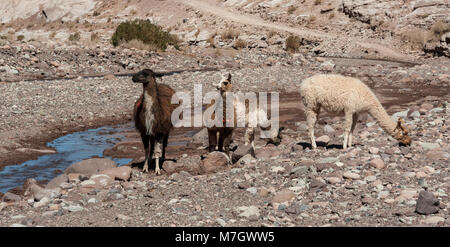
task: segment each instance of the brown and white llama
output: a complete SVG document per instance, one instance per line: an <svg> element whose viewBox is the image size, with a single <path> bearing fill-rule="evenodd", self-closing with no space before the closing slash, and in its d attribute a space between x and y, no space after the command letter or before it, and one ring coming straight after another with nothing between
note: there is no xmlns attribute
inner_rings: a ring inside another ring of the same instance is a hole
<svg viewBox="0 0 450 247"><path fill-rule="evenodd" d="M143 172L148 172L149 160L155 159L155 173L160 175L160 159L164 162L165 156L165 149L167 145L170 132L172 128L171 115L176 105L171 104L171 99L175 91L167 85L161 84L156 82L156 77L160 77L164 74L156 73L149 69L145 69L132 76L132 81L136 83L143 83L143 93L134 105L134 119L136 128L139 130L145 150L145 160L143 168Z"/></svg>
<svg viewBox="0 0 450 247"><path fill-rule="evenodd" d="M311 139L311 143L313 150L317 147L314 136L314 127L321 109L334 113L345 113L343 150L352 145L352 135L358 119L358 114L368 112L378 123L382 129L401 143L405 145L410 145L411 139L408 135L408 131L403 125L403 121L400 117L396 122L392 120L369 87L356 78L348 77L332 74L327 75L323 74L318 74L303 80L300 86L300 93L305 109L309 134Z"/></svg>
<svg viewBox="0 0 450 247"><path fill-rule="evenodd" d="M234 94L233 102L234 122L230 128L228 121L232 121L226 116L227 109L226 100L226 93L232 92L231 73L227 73L222 75L222 79L217 83L212 83L219 91L223 101L223 108L219 110L220 104L216 104L216 111L222 111L223 115L223 127L218 127L214 126L208 128L209 150L211 152L215 151L216 147L220 151L229 152L229 146L232 140L232 134L237 125L238 117L241 116L245 116L245 128L246 128L244 137L245 145L251 144L254 151L254 143L256 128L258 127L265 131L269 132L268 138L266 138L268 143L272 143L278 145L281 141L281 133L282 127L277 129L270 129L262 126L269 126L269 121L267 118L267 114L262 108L255 108L256 112L250 112L249 101L242 101ZM255 126L250 126L249 123L256 123ZM211 107L214 103L213 101L207 108ZM215 117L214 111L212 114L213 118Z"/></svg>

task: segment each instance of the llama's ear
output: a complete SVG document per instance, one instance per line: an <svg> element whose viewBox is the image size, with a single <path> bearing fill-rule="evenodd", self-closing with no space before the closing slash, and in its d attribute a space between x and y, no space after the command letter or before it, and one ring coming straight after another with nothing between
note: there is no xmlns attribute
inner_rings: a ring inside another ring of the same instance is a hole
<svg viewBox="0 0 450 247"><path fill-rule="evenodd" d="M231 73L228 72L226 76L226 79L230 81L232 76L231 77Z"/></svg>
<svg viewBox="0 0 450 247"><path fill-rule="evenodd" d="M401 129L404 133L405 134L409 133L408 132L408 130L402 125L406 122L400 117L399 116L397 123L397 127L395 127Z"/></svg>

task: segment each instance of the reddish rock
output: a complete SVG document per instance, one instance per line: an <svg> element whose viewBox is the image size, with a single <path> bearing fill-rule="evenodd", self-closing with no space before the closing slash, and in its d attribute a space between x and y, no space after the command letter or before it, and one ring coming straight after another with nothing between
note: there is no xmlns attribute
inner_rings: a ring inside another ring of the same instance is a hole
<svg viewBox="0 0 450 247"><path fill-rule="evenodd" d="M294 200L296 194L288 189L285 189L281 191L276 193L274 197L272 198L272 202L273 204L276 203L290 202L290 201Z"/></svg>
<svg viewBox="0 0 450 247"><path fill-rule="evenodd" d="M95 188L100 189L106 187L114 182L114 180L111 176L104 174L96 174L98 175L94 175L88 180L86 180L81 183L82 188Z"/></svg>
<svg viewBox="0 0 450 247"><path fill-rule="evenodd" d="M70 173L67 175L68 177L69 182L78 182L80 179L80 174L78 173Z"/></svg>
<svg viewBox="0 0 450 247"><path fill-rule="evenodd" d="M216 151L215 152L209 153L203 161L201 167L203 173L213 173L224 169L229 165L231 165L231 162L229 158L225 153Z"/></svg>
<svg viewBox="0 0 450 247"><path fill-rule="evenodd" d="M131 167L127 166L122 166L120 167L107 169L101 172L101 174L105 174L113 178L118 180L122 180L126 181L130 179L131 175L131 171L132 171Z"/></svg>
<svg viewBox="0 0 450 247"><path fill-rule="evenodd" d="M88 175L96 174L104 170L117 167L116 163L112 160L104 158L94 158L85 160L82 161L74 164L68 167L65 171L66 174L73 173L87 174Z"/></svg>
<svg viewBox="0 0 450 247"><path fill-rule="evenodd" d="M378 169L382 169L386 166L385 165L384 161L378 158L374 159L370 162L370 164L371 166Z"/></svg>

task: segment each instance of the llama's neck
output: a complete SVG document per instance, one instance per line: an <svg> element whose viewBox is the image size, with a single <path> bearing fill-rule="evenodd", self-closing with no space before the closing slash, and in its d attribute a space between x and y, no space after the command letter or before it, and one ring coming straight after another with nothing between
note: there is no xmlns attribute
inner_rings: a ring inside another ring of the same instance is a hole
<svg viewBox="0 0 450 247"><path fill-rule="evenodd" d="M369 113L372 117L376 119L381 128L390 135L393 136L394 134L394 130L396 127L396 122L392 120L390 116L387 113L381 104L377 101L375 107L369 109Z"/></svg>
<svg viewBox="0 0 450 247"><path fill-rule="evenodd" d="M144 110L145 118L145 127L146 125L147 134L152 134L152 131L155 119L155 114L159 109L157 108L161 106L158 103L159 98L158 97L158 93L156 83L155 83L150 82L145 85L144 86L144 97L143 101L145 112Z"/></svg>

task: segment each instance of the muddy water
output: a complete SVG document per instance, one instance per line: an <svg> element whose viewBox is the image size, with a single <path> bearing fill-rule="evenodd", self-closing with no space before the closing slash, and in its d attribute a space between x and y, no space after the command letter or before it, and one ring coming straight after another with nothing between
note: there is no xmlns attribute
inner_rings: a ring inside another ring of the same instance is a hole
<svg viewBox="0 0 450 247"><path fill-rule="evenodd" d="M105 148L110 148L125 138L119 132L132 128L133 124L124 124L126 125L108 126L95 129L69 134L56 139L48 144L48 146L54 148L58 153L40 156L35 160L30 160L18 165L6 166L0 173L0 192L5 192L12 188L23 185L24 181L28 178L33 178L37 180L50 180L58 175L62 171L72 164L91 157L103 157L103 152ZM132 159L121 159L115 158L114 160L120 165L129 163Z"/></svg>

